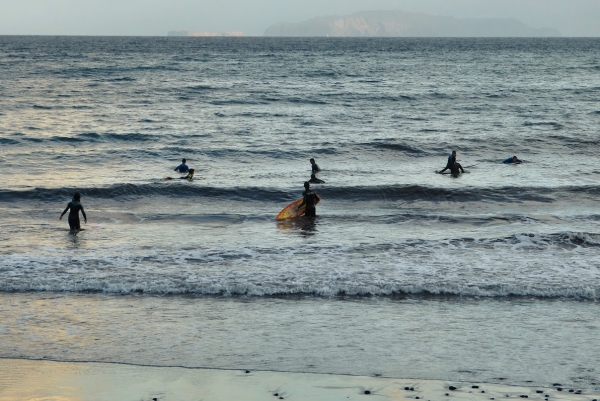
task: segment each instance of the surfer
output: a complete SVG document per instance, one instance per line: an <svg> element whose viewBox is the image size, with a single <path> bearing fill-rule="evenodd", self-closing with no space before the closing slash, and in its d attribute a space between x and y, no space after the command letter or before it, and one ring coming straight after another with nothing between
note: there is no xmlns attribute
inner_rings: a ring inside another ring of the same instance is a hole
<svg viewBox="0 0 600 401"><path fill-rule="evenodd" d="M299 208L304 205L306 205L306 209L305 214L306 217L316 217L316 204L319 199L318 195L310 189L310 185L309 181L304 183L305 190L302 195L303 195L303 200L298 207Z"/></svg>
<svg viewBox="0 0 600 401"><path fill-rule="evenodd" d="M317 164L316 163L314 158L311 158L310 160L311 166L311 170L313 174L320 171L321 170Z"/></svg>
<svg viewBox="0 0 600 401"><path fill-rule="evenodd" d="M179 177L179 179L185 179L192 182L195 171L194 169L189 169L189 171L187 175L182 177ZM175 178L171 177L165 177L164 180L172 180Z"/></svg>
<svg viewBox="0 0 600 401"><path fill-rule="evenodd" d="M322 180L321 180L316 177L314 173L310 175L312 176L308 182L311 183L322 184L326 182Z"/></svg>
<svg viewBox="0 0 600 401"><path fill-rule="evenodd" d="M518 156L514 156L512 157L507 159L502 162L502 163L507 164L520 164L524 162L516 157Z"/></svg>
<svg viewBox="0 0 600 401"><path fill-rule="evenodd" d="M189 168L186 163L187 161L184 157L182 160L182 163L173 170L182 173L189 172Z"/></svg>
<svg viewBox="0 0 600 401"><path fill-rule="evenodd" d="M73 197L72 201L68 203L67 207L65 209L58 220L61 220L66 212L70 209L68 219L69 225L71 230L76 231L81 230L79 216L79 212L80 210L84 218L84 222L87 223L87 218L83 207L80 201L81 196L80 193L76 192Z"/></svg>
<svg viewBox="0 0 600 401"><path fill-rule="evenodd" d="M456 160L457 153L454 149L448 159L446 167L442 170L437 173L441 173L440 174L449 169L450 169L452 175L456 175L455 176L459 174L459 169L463 173L465 172L463 168Z"/></svg>

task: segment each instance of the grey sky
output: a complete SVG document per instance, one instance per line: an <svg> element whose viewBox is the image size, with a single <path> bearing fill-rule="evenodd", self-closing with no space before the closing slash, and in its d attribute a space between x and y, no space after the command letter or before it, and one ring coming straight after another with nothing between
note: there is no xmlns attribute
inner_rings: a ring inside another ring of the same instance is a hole
<svg viewBox="0 0 600 401"><path fill-rule="evenodd" d="M319 16L348 14L359 11L397 9L405 11L458 17L515 18L533 27L550 27L559 29L564 36L600 36L600 0L0 0L0 35L26 34L43 35L151 35L164 36L169 30L243 31L248 35L262 35L267 27L276 22L297 22Z"/></svg>

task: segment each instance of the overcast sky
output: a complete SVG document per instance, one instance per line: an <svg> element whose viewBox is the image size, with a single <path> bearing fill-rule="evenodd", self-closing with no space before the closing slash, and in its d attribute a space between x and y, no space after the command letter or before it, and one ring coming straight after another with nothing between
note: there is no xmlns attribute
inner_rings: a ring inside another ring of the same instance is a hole
<svg viewBox="0 0 600 401"><path fill-rule="evenodd" d="M0 35L148 35L165 36L169 30L224 31L243 31L248 35L262 36L266 28L275 22L298 22L314 17L328 15L343 15L366 10L385 10L392 9L458 17L515 18L535 28L548 27L559 29L564 36L600 36L600 0L0 0Z"/></svg>

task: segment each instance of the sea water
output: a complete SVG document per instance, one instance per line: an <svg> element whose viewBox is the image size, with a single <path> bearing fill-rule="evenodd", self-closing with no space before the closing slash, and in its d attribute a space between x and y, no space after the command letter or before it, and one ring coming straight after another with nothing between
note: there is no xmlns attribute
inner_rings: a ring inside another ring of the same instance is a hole
<svg viewBox="0 0 600 401"><path fill-rule="evenodd" d="M0 37L0 357L95 361L172 366L259 369L547 384L553 380L591 388L600 380L595 364L600 359L599 328L600 264L598 130L600 123L600 39L376 39ZM274 221L282 207L302 196L303 183L310 178L310 157L323 169L316 175L326 183L312 186L322 197L315 220ZM89 222L74 236L58 217L76 190L80 192ZM468 173L457 177L436 174L453 149ZM181 181L174 169L184 157L197 172L193 182ZM527 163L507 166L501 161L516 154Z"/></svg>

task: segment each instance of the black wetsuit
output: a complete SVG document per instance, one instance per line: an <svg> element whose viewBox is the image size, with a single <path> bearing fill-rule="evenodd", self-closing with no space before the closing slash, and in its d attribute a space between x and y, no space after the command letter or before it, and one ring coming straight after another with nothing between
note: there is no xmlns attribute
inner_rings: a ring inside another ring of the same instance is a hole
<svg viewBox="0 0 600 401"><path fill-rule="evenodd" d="M326 182L315 177L311 177L309 181L307 182L321 184Z"/></svg>
<svg viewBox="0 0 600 401"><path fill-rule="evenodd" d="M67 206L61 215L61 217L70 209L68 220L69 224L71 230L80 230L79 210L86 221L87 219L85 212L81 203L76 201L70 201Z"/></svg>
<svg viewBox="0 0 600 401"><path fill-rule="evenodd" d="M452 155L448 156L448 161L446 166L442 171L441 169L440 174L449 169L450 169L452 175L458 175L460 169L464 174L464 170L461 165L457 162L456 161L456 157Z"/></svg>
<svg viewBox="0 0 600 401"><path fill-rule="evenodd" d="M318 197L316 193L309 189L309 190L303 192L303 202L298 206L301 206L305 204L306 206L305 216L310 217L316 217L316 207L315 207L318 200Z"/></svg>

